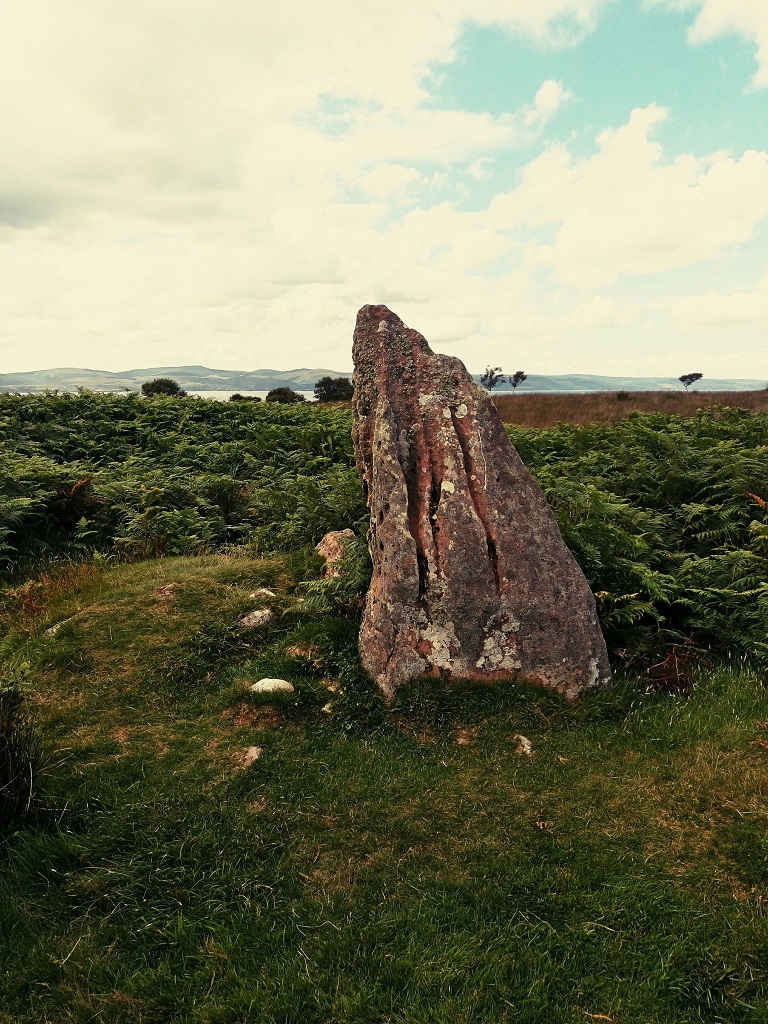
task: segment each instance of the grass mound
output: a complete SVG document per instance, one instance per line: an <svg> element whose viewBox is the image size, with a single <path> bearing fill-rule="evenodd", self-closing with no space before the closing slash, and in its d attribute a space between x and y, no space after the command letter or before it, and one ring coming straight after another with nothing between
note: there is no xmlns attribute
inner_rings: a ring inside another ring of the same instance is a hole
<svg viewBox="0 0 768 1024"><path fill-rule="evenodd" d="M762 1022L768 1013L766 969L768 860L765 800L768 740L763 679L740 667L697 674L687 696L620 680L612 691L571 706L550 693L516 685L445 688L432 680L415 683L385 708L355 665L353 621L303 607L314 562L216 555L140 563L45 581L34 607L5 610L4 660L22 657L31 664L30 708L58 752L58 770L46 777L46 800L57 809L56 823L19 830L0 851L0 1022L311 1022L566 1022L604 1020L626 1023ZM238 618L263 601L276 611L273 623L256 631L239 629ZM293 694L255 694L249 684L264 676L279 676L294 684ZM263 587L276 597L252 598Z"/></svg>

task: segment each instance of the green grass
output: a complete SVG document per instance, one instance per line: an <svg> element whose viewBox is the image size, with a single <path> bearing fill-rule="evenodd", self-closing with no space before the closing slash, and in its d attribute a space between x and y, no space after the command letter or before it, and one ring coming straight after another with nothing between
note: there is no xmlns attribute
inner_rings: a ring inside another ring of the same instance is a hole
<svg viewBox="0 0 768 1024"><path fill-rule="evenodd" d="M763 1022L768 1016L768 875L766 694L762 677L741 665L698 675L689 697L646 691L636 681L620 679L613 690L576 704L520 685L444 689L436 683L415 683L387 710L370 691L354 663L354 623L301 614L299 581L312 564L209 555L46 576L34 607L19 598L5 602L2 658L30 661L34 686L29 705L53 748L42 788L50 819L12 835L0 852L0 1023L123 1022L455 1024L459 1022L584 1022L608 1019L626 1024ZM259 585L272 588L279 617L270 629L243 634L235 625ZM296 693L269 699L252 694L248 684L266 674L294 682ZM250 745L263 748L261 757L244 770L241 758ZM533 758L516 753L520 733L532 741ZM44 630L69 618L52 638Z"/></svg>

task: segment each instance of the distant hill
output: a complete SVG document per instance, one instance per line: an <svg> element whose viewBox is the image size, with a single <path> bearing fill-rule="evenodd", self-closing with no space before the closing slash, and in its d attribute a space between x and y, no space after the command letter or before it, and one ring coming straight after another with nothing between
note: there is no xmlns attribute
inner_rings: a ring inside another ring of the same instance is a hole
<svg viewBox="0 0 768 1024"><path fill-rule="evenodd" d="M214 369L201 366L162 366L114 372L81 368L60 368L0 375L0 390L5 392L18 390L34 392L54 389L69 391L81 387L97 391L138 391L143 383L158 377L170 377L187 391L267 391L279 386L287 386L299 391L311 391L322 376L351 377L351 374L322 368L301 368L285 371L269 369L259 369L251 371Z"/></svg>
<svg viewBox="0 0 768 1024"><path fill-rule="evenodd" d="M242 370L215 369L202 366L162 366L114 372L81 368L60 368L0 375L0 391L43 391L51 389L71 391L81 387L97 391L138 391L144 382L159 377L171 377L186 391L229 391L233 392L267 391L280 386L287 386L300 391L312 391L320 377L351 377L351 373L321 368L301 368L283 371L270 369ZM684 391L678 379L667 377L628 377L575 374L555 375L530 374L517 393L536 392L567 392L582 393L616 391ZM704 392L751 391L765 389L768 383L765 379L726 379L704 378L693 385L693 390ZM512 391L507 384L495 390L497 394Z"/></svg>

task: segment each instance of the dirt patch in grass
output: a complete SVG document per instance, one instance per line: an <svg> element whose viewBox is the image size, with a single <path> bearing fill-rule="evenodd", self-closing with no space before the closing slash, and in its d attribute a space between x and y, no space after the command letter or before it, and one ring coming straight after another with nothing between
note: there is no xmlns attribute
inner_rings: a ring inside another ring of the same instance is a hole
<svg viewBox="0 0 768 1024"><path fill-rule="evenodd" d="M668 871L674 876L681 877L688 874L694 862L714 851L715 833L712 828L703 826L701 821L682 820L665 808L658 808L651 820L653 827L658 831L657 838L645 844L644 851L649 858L661 858L668 863Z"/></svg>
<svg viewBox="0 0 768 1024"><path fill-rule="evenodd" d="M342 853L337 850L324 848L321 842L310 859L310 869L305 873L300 871L300 876L313 891L315 896L347 892L359 885L361 880L367 873L376 872L382 865L389 864L395 869L398 861L393 844L381 844L374 850Z"/></svg>
<svg viewBox="0 0 768 1024"><path fill-rule="evenodd" d="M138 746L148 742L153 747L155 756L162 758L169 753L170 747L166 739L166 728L161 725L147 726L149 725L140 726L118 725L111 732L111 738L123 748L123 753L129 753Z"/></svg>
<svg viewBox="0 0 768 1024"><path fill-rule="evenodd" d="M479 734L479 727L459 727L456 732L454 741L457 746L472 746L477 743Z"/></svg>
<svg viewBox="0 0 768 1024"><path fill-rule="evenodd" d="M230 720L232 725L236 729L250 728L263 729L270 729L278 727L281 723L281 719L277 711L271 706L256 707L243 703L235 709L227 709L221 713L222 717Z"/></svg>

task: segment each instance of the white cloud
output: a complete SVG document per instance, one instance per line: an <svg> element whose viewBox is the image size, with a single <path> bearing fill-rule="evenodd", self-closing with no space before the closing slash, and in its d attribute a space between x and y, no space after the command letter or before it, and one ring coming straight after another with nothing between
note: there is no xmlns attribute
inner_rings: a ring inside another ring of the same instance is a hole
<svg viewBox="0 0 768 1024"><path fill-rule="evenodd" d="M437 61L450 59L452 46L466 20L494 23L544 39L565 20L582 29L590 25L600 0L547 0L533 5L525 0L448 0L438 7L394 0L382 8L345 0L285 5L215 3L211 0L120 3L85 0L74 6L41 0L33 5L10 5L0 37L0 130L3 141L0 159L6 218L22 225L47 221L51 213L98 208L150 208L156 217L166 202L172 217L186 213L177 196L238 189L246 172L258 167L261 183L269 188L304 152L309 136L296 122L316 108L321 96L347 101L355 112L353 142L373 160L412 158L432 150L433 160L462 160L467 150L505 145L516 128L510 119L423 108L425 78ZM558 100L549 88L535 106L551 105Z"/></svg>
<svg viewBox="0 0 768 1024"><path fill-rule="evenodd" d="M740 290L727 293L711 292L680 297L669 304L671 318L676 326L684 330L715 330L719 331L743 328L759 328L765 338L768 331L768 272L753 290Z"/></svg>
<svg viewBox="0 0 768 1024"><path fill-rule="evenodd" d="M541 85L534 98L533 104L524 113L523 118L526 128L535 128L547 123L561 107L567 101L572 98L572 93L563 87L561 82L553 80L547 80Z"/></svg>
<svg viewBox="0 0 768 1024"><path fill-rule="evenodd" d="M710 259L732 246L749 240L768 213L768 153L748 151L737 161L723 151L700 159L688 153L666 162L661 146L652 137L654 127L667 116L665 111L653 105L633 111L626 125L600 133L596 154L577 160L563 145L551 147L526 167L520 188L495 198L490 206L500 224L555 225L551 238L529 247L528 258L535 264L553 267L560 281L579 287L606 287L628 274L656 274Z"/></svg>
<svg viewBox="0 0 768 1024"><path fill-rule="evenodd" d="M216 4L209 0L138 0L130 5L92 0L67 5L41 0L33 5L10 5L0 38L0 247L2 335L4 366L86 361L94 365L121 365L120 345L178 352L223 336L245 347L258 338L272 351L312 339L327 345L355 303L381 290L406 289L427 299L445 286L445 275L463 276L461 246L435 232L466 229L440 199L465 178L483 177L497 156L539 132L568 95L560 83L546 82L523 110L495 117L430 106L427 83L436 63L450 59L452 46L468 20L498 25L551 44L589 29L601 0L448 0L439 6L394 0L383 9L343 0L317 5ZM465 242L465 255L480 266L503 250L487 225ZM387 233L380 227L403 204L416 209L413 219ZM434 215L421 218L418 209L438 203ZM422 257L426 266L413 273L406 268ZM315 308L298 311L300 295Z"/></svg>
<svg viewBox="0 0 768 1024"><path fill-rule="evenodd" d="M756 56L758 67L753 79L754 86L761 88L768 87L768 4L763 0L651 0L651 2L679 9L690 9L698 11L689 32L689 41L694 44L707 43L720 36L731 34L740 35L756 44Z"/></svg>

